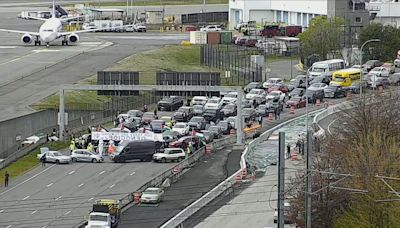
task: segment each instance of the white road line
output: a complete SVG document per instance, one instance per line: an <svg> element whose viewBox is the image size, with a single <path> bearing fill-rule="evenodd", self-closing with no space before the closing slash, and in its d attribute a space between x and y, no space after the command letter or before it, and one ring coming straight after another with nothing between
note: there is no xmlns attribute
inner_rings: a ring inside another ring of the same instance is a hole
<svg viewBox="0 0 400 228"><path fill-rule="evenodd" d="M16 46L0 46L0 49L12 49L18 47Z"/></svg>
<svg viewBox="0 0 400 228"><path fill-rule="evenodd" d="M0 213L4 212L4 210L0 210Z"/></svg>
<svg viewBox="0 0 400 228"><path fill-rule="evenodd" d="M11 228L12 226L13 225L9 225L5 228Z"/></svg>
<svg viewBox="0 0 400 228"><path fill-rule="evenodd" d="M67 215L71 213L71 211L69 211L64 214Z"/></svg>
<svg viewBox="0 0 400 228"><path fill-rule="evenodd" d="M104 170L102 171L97 175L101 175L106 172Z"/></svg>
<svg viewBox="0 0 400 228"><path fill-rule="evenodd" d="M62 196L60 196L56 198L55 201L56 201L62 198Z"/></svg>
<svg viewBox="0 0 400 228"><path fill-rule="evenodd" d="M70 175L76 172L75 171L75 170L68 173Z"/></svg>
<svg viewBox="0 0 400 228"><path fill-rule="evenodd" d="M135 174L135 172L133 172L129 175L131 176Z"/></svg>
<svg viewBox="0 0 400 228"><path fill-rule="evenodd" d="M25 197L21 200L25 200L31 197L29 195Z"/></svg>
<svg viewBox="0 0 400 228"><path fill-rule="evenodd" d="M51 183L46 186L47 187L49 187L53 185L53 183Z"/></svg>
<svg viewBox="0 0 400 228"><path fill-rule="evenodd" d="M36 213L38 210L36 210L31 213L32 215Z"/></svg>
<svg viewBox="0 0 400 228"><path fill-rule="evenodd" d="M93 197L91 198L90 198L87 200L88 202L94 199Z"/></svg>
<svg viewBox="0 0 400 228"><path fill-rule="evenodd" d="M109 187L110 188L112 188L116 185L114 184Z"/></svg>
<svg viewBox="0 0 400 228"><path fill-rule="evenodd" d="M47 228L47 226L43 226L42 228Z"/></svg>
<svg viewBox="0 0 400 228"><path fill-rule="evenodd" d="M3 195L8 192L25 183L33 179L46 171L51 168L55 166L57 164L54 164L49 167L38 173L24 181L18 184L11 188L10 188L6 191L0 193L0 196Z"/></svg>
<svg viewBox="0 0 400 228"><path fill-rule="evenodd" d="M82 187L84 184L85 183L80 183L82 184L78 185L78 187Z"/></svg>
<svg viewBox="0 0 400 228"><path fill-rule="evenodd" d="M331 125L337 120L339 119L334 119L330 124L329 122L327 129L330 135L331 134L332 135L331 131L330 130Z"/></svg>

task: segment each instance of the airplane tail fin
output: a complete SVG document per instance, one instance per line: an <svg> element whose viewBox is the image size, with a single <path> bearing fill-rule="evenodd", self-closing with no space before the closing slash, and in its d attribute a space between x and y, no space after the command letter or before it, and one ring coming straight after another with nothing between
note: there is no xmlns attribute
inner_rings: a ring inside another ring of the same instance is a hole
<svg viewBox="0 0 400 228"><path fill-rule="evenodd" d="M55 0L53 0L52 3L52 18L55 18L56 16L55 10L56 12L55 5Z"/></svg>

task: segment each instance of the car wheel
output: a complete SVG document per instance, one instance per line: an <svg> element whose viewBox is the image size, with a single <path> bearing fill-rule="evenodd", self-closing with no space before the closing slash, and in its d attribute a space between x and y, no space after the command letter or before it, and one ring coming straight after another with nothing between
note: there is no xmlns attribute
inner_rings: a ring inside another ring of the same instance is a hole
<svg viewBox="0 0 400 228"><path fill-rule="evenodd" d="M166 163L166 159L164 158L162 158L161 161L162 163Z"/></svg>
<svg viewBox="0 0 400 228"><path fill-rule="evenodd" d="M92 163L96 163L97 161L94 157L91 161Z"/></svg>
<svg viewBox="0 0 400 228"><path fill-rule="evenodd" d="M60 161L58 160L54 161L57 163L55 164L60 164Z"/></svg>
<svg viewBox="0 0 400 228"><path fill-rule="evenodd" d="M184 160L182 157L179 157L178 160L178 162L180 162Z"/></svg>
<svg viewBox="0 0 400 228"><path fill-rule="evenodd" d="M77 162L77 159L76 158L72 158L72 162Z"/></svg>

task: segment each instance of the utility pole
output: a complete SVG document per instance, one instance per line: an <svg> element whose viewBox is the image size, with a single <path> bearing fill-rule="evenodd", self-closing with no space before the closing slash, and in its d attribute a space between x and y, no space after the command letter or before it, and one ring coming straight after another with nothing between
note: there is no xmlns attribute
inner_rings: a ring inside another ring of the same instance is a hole
<svg viewBox="0 0 400 228"><path fill-rule="evenodd" d="M306 189L305 196L306 214L305 212L306 218L306 228L311 228L312 216L311 217L312 207L311 201L312 193L311 177L312 159L312 133L311 131L307 129L307 144L306 171Z"/></svg>
<svg viewBox="0 0 400 228"><path fill-rule="evenodd" d="M279 165L278 170L279 168L278 181L278 228L283 228L284 226L284 204L285 198L284 194L285 176L285 132L279 132L279 154L278 159L279 159L278 163Z"/></svg>

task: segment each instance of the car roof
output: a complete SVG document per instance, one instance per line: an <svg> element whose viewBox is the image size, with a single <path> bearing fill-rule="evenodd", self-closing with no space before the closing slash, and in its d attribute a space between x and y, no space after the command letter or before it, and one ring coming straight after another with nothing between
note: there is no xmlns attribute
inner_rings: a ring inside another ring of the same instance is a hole
<svg viewBox="0 0 400 228"><path fill-rule="evenodd" d="M162 190L160 188L154 187L150 187L148 188L144 191L149 190Z"/></svg>

